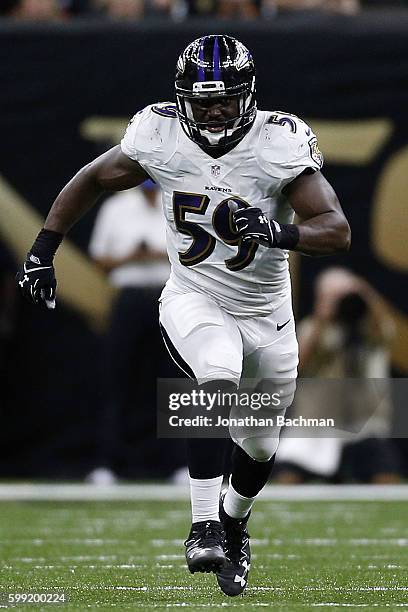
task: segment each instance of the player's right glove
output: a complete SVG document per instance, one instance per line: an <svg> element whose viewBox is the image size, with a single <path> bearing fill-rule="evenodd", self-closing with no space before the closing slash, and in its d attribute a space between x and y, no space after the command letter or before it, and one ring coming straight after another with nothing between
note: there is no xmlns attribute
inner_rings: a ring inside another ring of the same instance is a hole
<svg viewBox="0 0 408 612"><path fill-rule="evenodd" d="M55 231L43 228L39 233L33 245L27 255L25 262L17 273L16 278L19 288L23 296L35 304L50 310L54 309L56 305L55 299L55 295L57 283L53 263L54 256L63 238L63 234Z"/></svg>
<svg viewBox="0 0 408 612"><path fill-rule="evenodd" d="M56 304L55 299L55 295L57 283L53 264L49 262L43 262L29 251L27 257L23 265L17 273L16 278L22 294L24 297L38 305L45 307L48 309L54 309Z"/></svg>

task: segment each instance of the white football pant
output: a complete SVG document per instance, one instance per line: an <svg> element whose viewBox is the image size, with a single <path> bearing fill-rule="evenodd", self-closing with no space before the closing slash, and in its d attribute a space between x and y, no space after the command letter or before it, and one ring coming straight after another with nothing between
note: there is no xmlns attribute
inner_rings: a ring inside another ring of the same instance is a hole
<svg viewBox="0 0 408 612"><path fill-rule="evenodd" d="M251 379L254 388L260 381L268 380L267 387L262 389L271 394L279 390L280 402L277 408L268 407L268 414L257 412L258 417L283 415L293 401L298 360L298 349L290 295L271 315L255 317L237 317L228 313L205 294L192 292L184 294L174 293L165 297L160 304L160 322L165 331L164 338L171 356L186 374L195 378L199 384L215 380L230 380L238 386L242 379ZM280 426L275 425L264 429L257 427L239 428L239 438L230 427L231 437L249 456L258 461L268 461L278 449ZM242 408L236 407L231 410L231 418L242 416ZM249 415L247 407L244 414Z"/></svg>

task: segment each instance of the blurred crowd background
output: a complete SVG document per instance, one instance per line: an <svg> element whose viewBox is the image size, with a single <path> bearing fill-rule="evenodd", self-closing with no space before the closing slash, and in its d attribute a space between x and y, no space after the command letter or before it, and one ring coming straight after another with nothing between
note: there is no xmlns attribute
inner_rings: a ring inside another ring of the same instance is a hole
<svg viewBox="0 0 408 612"><path fill-rule="evenodd" d="M50 21L67 20L78 17L86 17L98 19L105 19L139 21L146 17L163 17L179 21L186 19L192 16L215 17L222 19L252 20L261 19L273 19L279 15L294 11L318 11L335 14L356 15L362 10L379 7L387 8L408 6L408 0L1 0L0 14L11 19L34 21Z"/></svg>
<svg viewBox="0 0 408 612"><path fill-rule="evenodd" d="M318 387L318 396L305 393L293 408L293 415L334 411L348 430L360 432L358 438L283 438L274 478L290 484L317 479L330 482L398 482L408 476L407 376L408 372L407 230L406 197L408 186L408 122L405 111L408 101L408 0L0 0L0 255L0 478L86 479L96 483L127 479L185 478L183 441L156 438L156 379L179 376L162 343L157 322L157 299L168 273L160 195L154 184L103 199L71 232L57 256L58 306L54 313L39 311L20 299L13 277L58 191L80 167L119 141L132 114L149 103L173 99L173 74L177 56L186 44L201 34L225 31L242 40L253 51L258 73L259 108L286 110L310 121L326 159L324 173L336 188L352 228L353 239L351 253L332 258L291 257L294 299L300 343L300 376L306 379L389 380L381 401L361 389L353 400L346 394L336 404L328 386Z"/></svg>

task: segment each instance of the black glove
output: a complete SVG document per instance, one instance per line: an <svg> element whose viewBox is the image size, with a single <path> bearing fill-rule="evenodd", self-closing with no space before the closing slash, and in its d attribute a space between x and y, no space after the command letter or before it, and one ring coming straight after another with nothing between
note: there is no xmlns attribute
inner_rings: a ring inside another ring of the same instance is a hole
<svg viewBox="0 0 408 612"><path fill-rule="evenodd" d="M270 221L260 209L255 207L249 207L247 208L240 208L233 212L233 217L237 230L243 241L253 241L270 248L277 246L275 235L276 231L280 231L279 225L274 221Z"/></svg>
<svg viewBox="0 0 408 612"><path fill-rule="evenodd" d="M52 261L43 262L29 251L27 257L23 265L17 273L16 278L22 295L29 300L42 307L48 309L54 309L56 304L55 299L55 294L57 285L54 268Z"/></svg>
<svg viewBox="0 0 408 612"><path fill-rule="evenodd" d="M243 241L253 241L269 248L279 248L289 250L295 249L299 241L299 230L297 224L280 224L274 220L270 220L258 207L237 208L237 203L231 200L229 206L230 206L237 231Z"/></svg>

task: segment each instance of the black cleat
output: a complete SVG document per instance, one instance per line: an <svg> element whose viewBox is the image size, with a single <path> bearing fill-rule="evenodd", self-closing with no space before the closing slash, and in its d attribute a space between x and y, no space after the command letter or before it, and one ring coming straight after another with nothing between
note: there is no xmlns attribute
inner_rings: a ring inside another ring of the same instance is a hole
<svg viewBox="0 0 408 612"><path fill-rule="evenodd" d="M249 534L247 530L247 523L250 513L243 519L235 519L228 516L224 510L223 505L225 494L221 497L220 504L220 519L225 532L225 540L224 547L227 558L227 562L221 570L217 574L217 581L222 591L229 596L236 596L242 594L246 587L250 568L250 555Z"/></svg>
<svg viewBox="0 0 408 612"><path fill-rule="evenodd" d="M227 560L223 549L224 533L221 523L215 520L205 521L197 522L192 525L190 533L185 543L186 549L185 553L188 568L191 573L200 572L219 572Z"/></svg>

